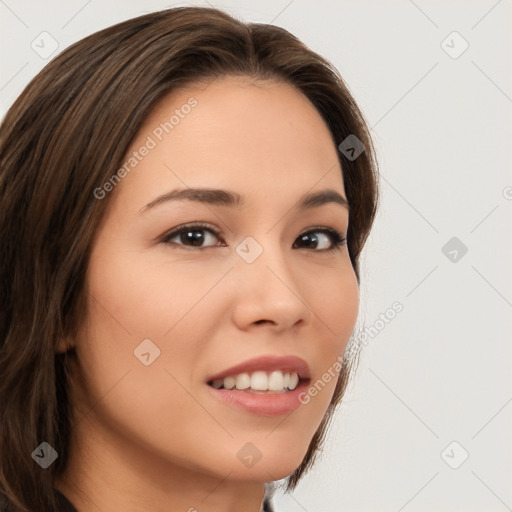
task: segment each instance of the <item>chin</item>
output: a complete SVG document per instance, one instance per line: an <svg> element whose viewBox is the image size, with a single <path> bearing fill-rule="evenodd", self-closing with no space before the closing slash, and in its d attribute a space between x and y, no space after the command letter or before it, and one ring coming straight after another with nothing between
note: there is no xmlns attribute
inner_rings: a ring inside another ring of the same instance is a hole
<svg viewBox="0 0 512 512"><path fill-rule="evenodd" d="M289 476L295 471L302 461L302 459L296 464L291 464L293 465L278 463L280 464L264 464L260 462L251 468L239 468L231 473L230 478L231 480L241 482L267 482L280 480Z"/></svg>
<svg viewBox="0 0 512 512"><path fill-rule="evenodd" d="M248 443L241 449L236 452L237 462L234 466L227 461L226 473L232 470L231 479L243 481L262 481L279 480L288 476L294 472L301 464L306 454L309 444L305 444L302 449L298 450L298 443L281 443L278 445L272 443L262 441L258 446Z"/></svg>

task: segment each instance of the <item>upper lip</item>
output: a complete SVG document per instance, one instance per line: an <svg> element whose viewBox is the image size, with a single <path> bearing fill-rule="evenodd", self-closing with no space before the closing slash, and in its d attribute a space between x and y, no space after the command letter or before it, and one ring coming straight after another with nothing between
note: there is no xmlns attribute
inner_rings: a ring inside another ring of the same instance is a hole
<svg viewBox="0 0 512 512"><path fill-rule="evenodd" d="M279 370L291 373L296 372L300 380L310 379L311 375L309 367L306 361L299 357L291 355L287 356L281 356L266 355L248 360L226 369L208 378L207 382L223 379L229 376L233 376L242 373L249 373L257 371L270 371Z"/></svg>

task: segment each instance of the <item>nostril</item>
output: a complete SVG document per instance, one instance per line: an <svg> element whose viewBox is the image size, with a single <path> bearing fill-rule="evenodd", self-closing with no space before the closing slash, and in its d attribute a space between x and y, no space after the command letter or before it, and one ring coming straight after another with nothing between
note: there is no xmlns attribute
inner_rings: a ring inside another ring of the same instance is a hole
<svg viewBox="0 0 512 512"><path fill-rule="evenodd" d="M263 323L268 322L272 324L275 324L275 322L271 320L262 319L254 322L255 324L259 324Z"/></svg>

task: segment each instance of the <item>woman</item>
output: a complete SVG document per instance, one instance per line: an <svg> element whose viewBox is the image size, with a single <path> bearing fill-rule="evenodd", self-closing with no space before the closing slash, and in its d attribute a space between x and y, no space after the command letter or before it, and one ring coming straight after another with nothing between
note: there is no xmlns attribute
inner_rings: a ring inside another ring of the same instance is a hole
<svg viewBox="0 0 512 512"><path fill-rule="evenodd" d="M359 298L359 258L377 209L377 167L368 129L361 113L335 68L283 29L269 25L242 23L216 8L181 7L137 17L96 33L67 48L35 77L7 113L0 130L1 349L0 354L0 490L8 512L95 510L271 511L272 482L288 477L286 489L291 491L315 461L333 411L342 398L357 357L357 351L345 351L357 318Z"/></svg>

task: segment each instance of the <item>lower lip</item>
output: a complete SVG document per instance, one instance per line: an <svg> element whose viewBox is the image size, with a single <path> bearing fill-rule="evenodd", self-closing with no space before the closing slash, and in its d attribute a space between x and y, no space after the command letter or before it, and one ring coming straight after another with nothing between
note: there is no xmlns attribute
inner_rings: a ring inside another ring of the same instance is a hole
<svg viewBox="0 0 512 512"><path fill-rule="evenodd" d="M211 386L207 385L211 393L218 399L224 403L250 413L262 416L277 416L287 414L300 407L302 404L299 400L299 395L307 389L307 382L301 381L294 390L283 393L276 394L254 393L233 389L229 390L223 389L217 389Z"/></svg>

